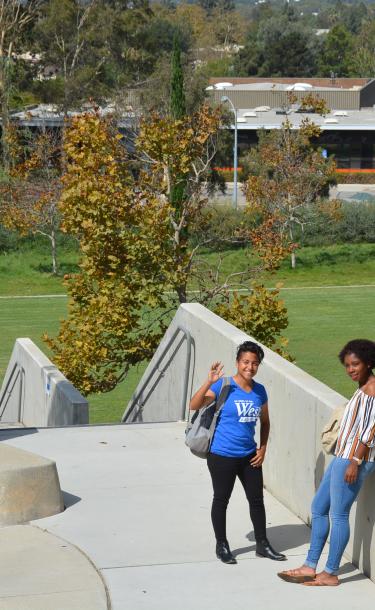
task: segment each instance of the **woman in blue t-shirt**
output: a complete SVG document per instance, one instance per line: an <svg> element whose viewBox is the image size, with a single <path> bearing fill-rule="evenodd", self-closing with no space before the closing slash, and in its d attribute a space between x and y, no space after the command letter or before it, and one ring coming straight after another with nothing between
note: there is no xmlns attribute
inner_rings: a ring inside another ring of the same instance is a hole
<svg viewBox="0 0 375 610"><path fill-rule="evenodd" d="M231 564L238 563L230 550L226 535L226 511L237 475L242 484L250 507L250 515L254 528L257 555L279 561L286 559L285 555L274 551L266 536L266 520L263 496L263 487L262 466L265 456L270 426L266 391L264 386L253 380L264 357L263 349L254 342L246 341L238 347L236 360L237 372L230 380L229 391L218 420L207 461L212 480L214 494L211 513L212 521L216 539L216 556L225 563ZM211 366L207 380L193 396L190 403L190 410L198 410L219 397L223 381L223 364L216 362ZM260 445L258 448L254 438L256 422L260 419Z"/></svg>

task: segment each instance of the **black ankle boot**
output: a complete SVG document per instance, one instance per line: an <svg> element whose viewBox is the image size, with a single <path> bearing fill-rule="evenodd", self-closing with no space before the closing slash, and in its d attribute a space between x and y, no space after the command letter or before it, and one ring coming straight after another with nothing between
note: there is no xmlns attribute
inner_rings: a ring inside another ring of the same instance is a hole
<svg viewBox="0 0 375 610"><path fill-rule="evenodd" d="M218 559L227 564L236 564L237 562L235 558L231 552L227 541L223 541L225 542L217 542L216 547L216 555Z"/></svg>
<svg viewBox="0 0 375 610"><path fill-rule="evenodd" d="M285 555L274 550L268 540L264 539L256 542L256 555L268 558L274 560L278 561L282 561L286 559Z"/></svg>

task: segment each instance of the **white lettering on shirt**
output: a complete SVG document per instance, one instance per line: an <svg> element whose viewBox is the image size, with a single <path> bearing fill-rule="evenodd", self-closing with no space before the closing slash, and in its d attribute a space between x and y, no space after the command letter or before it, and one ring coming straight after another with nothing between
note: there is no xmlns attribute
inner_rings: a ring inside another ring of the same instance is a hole
<svg viewBox="0 0 375 610"><path fill-rule="evenodd" d="M234 400L237 410L239 418L239 422L243 423L252 422L256 422L259 416L261 409L259 406L254 405L253 401L238 400Z"/></svg>

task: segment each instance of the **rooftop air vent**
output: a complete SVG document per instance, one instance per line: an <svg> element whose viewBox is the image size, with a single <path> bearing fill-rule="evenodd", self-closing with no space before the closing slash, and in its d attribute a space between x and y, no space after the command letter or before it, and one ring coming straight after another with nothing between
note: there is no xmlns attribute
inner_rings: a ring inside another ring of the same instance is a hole
<svg viewBox="0 0 375 610"><path fill-rule="evenodd" d="M329 124L337 124L339 121L335 118L326 118L324 121L324 123Z"/></svg>
<svg viewBox="0 0 375 610"><path fill-rule="evenodd" d="M271 110L272 109L268 106L259 106L254 109L255 112L267 112Z"/></svg>
<svg viewBox="0 0 375 610"><path fill-rule="evenodd" d="M287 91L304 91L312 89L312 85L305 83L294 83L296 84L288 85L286 88Z"/></svg>
<svg viewBox="0 0 375 610"><path fill-rule="evenodd" d="M347 111L339 110L340 111L335 111L333 114L333 116L340 117L347 117L348 115Z"/></svg>

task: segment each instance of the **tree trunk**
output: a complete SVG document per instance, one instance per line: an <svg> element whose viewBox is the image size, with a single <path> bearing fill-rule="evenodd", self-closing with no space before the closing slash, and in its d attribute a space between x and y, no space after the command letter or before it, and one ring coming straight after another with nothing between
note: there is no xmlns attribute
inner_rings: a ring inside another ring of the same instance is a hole
<svg viewBox="0 0 375 610"><path fill-rule="evenodd" d="M52 271L53 275L57 275L57 253L56 236L55 231L53 228L50 238L51 242L51 246L52 266Z"/></svg>
<svg viewBox="0 0 375 610"><path fill-rule="evenodd" d="M9 66L8 67L9 58L2 56L0 62L0 80L1 102L1 116L2 120L1 133L2 161L5 172L8 172L10 167L10 155L8 139L9 133L10 116L9 109Z"/></svg>
<svg viewBox="0 0 375 610"><path fill-rule="evenodd" d="M187 294L186 285L182 285L184 286L178 286L176 289L179 301L180 304L188 302L187 301Z"/></svg>
<svg viewBox="0 0 375 610"><path fill-rule="evenodd" d="M296 267L296 257L294 249L291 254L291 265L292 269L295 269ZM290 225L289 230L290 240L293 244L294 239L292 227Z"/></svg>

